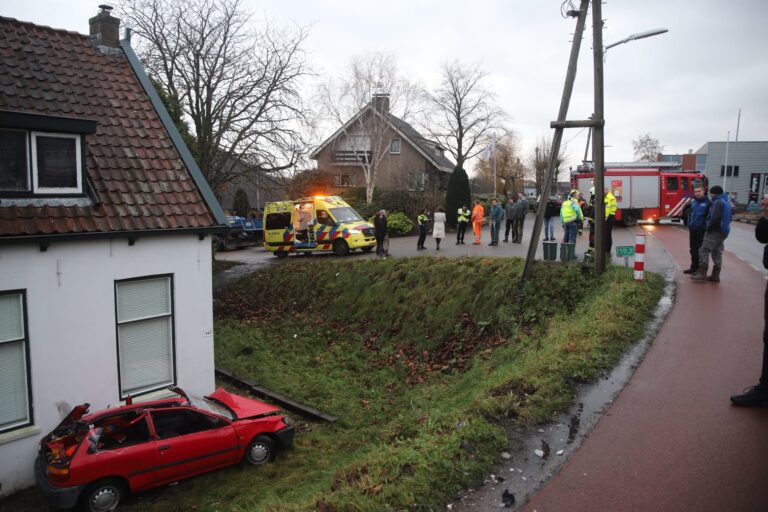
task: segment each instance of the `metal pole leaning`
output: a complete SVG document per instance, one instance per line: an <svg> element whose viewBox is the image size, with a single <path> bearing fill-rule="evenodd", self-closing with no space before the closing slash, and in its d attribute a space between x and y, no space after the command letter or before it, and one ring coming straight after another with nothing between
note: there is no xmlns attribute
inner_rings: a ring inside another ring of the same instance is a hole
<svg viewBox="0 0 768 512"><path fill-rule="evenodd" d="M521 287L529 273L535 258L545 211L546 198L551 191L556 165L561 143L564 127L559 125L554 132L547 173L544 186L541 190L541 197L537 209L536 217L525 264L521 277L520 283ZM563 93L557 119L559 123L565 123L575 80L579 52L585 24L586 16L590 0L581 0L572 45Z"/></svg>
<svg viewBox="0 0 768 512"><path fill-rule="evenodd" d="M592 5L593 33L594 96L594 108L593 119L596 123L592 134L593 140L592 144L594 169L595 202L594 206L595 214L595 273L598 275L604 272L606 265L606 257L604 236L605 232L604 177L604 101L603 78L603 54L601 0L593 0Z"/></svg>

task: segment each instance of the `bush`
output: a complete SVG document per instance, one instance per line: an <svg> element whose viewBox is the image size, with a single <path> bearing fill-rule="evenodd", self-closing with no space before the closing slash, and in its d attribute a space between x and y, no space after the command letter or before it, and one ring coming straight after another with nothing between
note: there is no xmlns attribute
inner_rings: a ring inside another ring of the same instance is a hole
<svg viewBox="0 0 768 512"><path fill-rule="evenodd" d="M388 232L391 237L410 235L414 228L414 223L403 213L399 212L395 212L387 216L388 228Z"/></svg>
<svg viewBox="0 0 768 512"><path fill-rule="evenodd" d="M233 205L233 214L245 217L249 213L250 209L249 200L247 194L244 189L238 188L234 194Z"/></svg>

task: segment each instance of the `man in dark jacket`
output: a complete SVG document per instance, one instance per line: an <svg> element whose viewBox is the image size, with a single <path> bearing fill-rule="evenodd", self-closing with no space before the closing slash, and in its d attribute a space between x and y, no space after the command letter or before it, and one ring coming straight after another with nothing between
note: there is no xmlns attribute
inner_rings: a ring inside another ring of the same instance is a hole
<svg viewBox="0 0 768 512"><path fill-rule="evenodd" d="M694 199L691 203L687 223L689 231L689 243L691 262L690 268L684 271L685 274L694 274L698 272L699 266L699 254L703 241L706 230L706 220L710 210L712 203L706 195L706 189L703 185L694 187Z"/></svg>
<svg viewBox="0 0 768 512"><path fill-rule="evenodd" d="M709 281L714 282L720 282L720 274L722 266L722 255L724 248L724 242L730 231L730 226L732 207L728 196L720 186L714 186L709 190L712 197L712 204L706 222L706 231L699 255L699 266L698 273L693 275L692 279L697 282ZM708 278L707 273L710 253L714 264L712 273Z"/></svg>
<svg viewBox="0 0 768 512"><path fill-rule="evenodd" d="M768 406L768 283L767 283L764 298L764 312L763 353L761 377L758 384L747 390L743 394L732 396L731 399L732 403L736 405L749 407L758 406ZM758 242L762 244L768 244L768 196L765 196L762 201L763 213L762 217L758 221L755 231L755 236ZM763 262L764 268L768 269L768 245L764 245L763 254Z"/></svg>
<svg viewBox="0 0 768 512"><path fill-rule="evenodd" d="M386 256L384 249L384 241L388 233L388 226L387 222L386 211L381 209L374 219L374 234L377 242L376 251L377 256L382 257Z"/></svg>
<svg viewBox="0 0 768 512"><path fill-rule="evenodd" d="M506 220L505 231L505 237L503 241L505 243L509 242L509 235L514 223L514 216L515 208L514 203L514 199L515 198L511 197L508 199L508 203L505 207L504 211ZM514 243L514 230L512 233Z"/></svg>
<svg viewBox="0 0 768 512"><path fill-rule="evenodd" d="M524 222L529 208L529 204L524 194L522 193L518 193L518 199L514 206L513 243L522 243Z"/></svg>

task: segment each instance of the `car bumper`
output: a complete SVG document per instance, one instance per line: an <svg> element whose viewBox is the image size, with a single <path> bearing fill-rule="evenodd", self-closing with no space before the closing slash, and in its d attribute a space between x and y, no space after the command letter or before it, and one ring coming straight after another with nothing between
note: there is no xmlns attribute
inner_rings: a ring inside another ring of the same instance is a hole
<svg viewBox="0 0 768 512"><path fill-rule="evenodd" d="M295 432L294 426L290 425L275 432L275 434L279 440L282 446L286 448L292 446Z"/></svg>
<svg viewBox="0 0 768 512"><path fill-rule="evenodd" d="M67 509L75 507L83 487L84 486L57 487L50 483L46 474L42 459L38 456L35 462L35 477L37 488L51 506L61 509Z"/></svg>

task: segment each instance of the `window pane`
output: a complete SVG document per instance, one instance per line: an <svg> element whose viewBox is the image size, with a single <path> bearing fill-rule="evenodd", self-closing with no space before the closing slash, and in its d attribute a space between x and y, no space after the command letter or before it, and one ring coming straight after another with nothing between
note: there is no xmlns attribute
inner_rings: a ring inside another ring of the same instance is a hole
<svg viewBox="0 0 768 512"><path fill-rule="evenodd" d="M26 372L26 361L24 347L24 342L0 343L0 429L28 421L27 383Z"/></svg>
<svg viewBox="0 0 768 512"><path fill-rule="evenodd" d="M24 338L24 331L22 309L21 294L10 294L8 295L0 295L0 342L14 340L18 340Z"/></svg>
<svg viewBox="0 0 768 512"><path fill-rule="evenodd" d="M672 191L674 191L678 190L678 178L676 177L667 177L666 180L667 190Z"/></svg>
<svg viewBox="0 0 768 512"><path fill-rule="evenodd" d="M290 217L290 212L286 212L284 213L280 213L268 214L266 218L266 229L271 230L284 229L290 226L291 222Z"/></svg>
<svg viewBox="0 0 768 512"><path fill-rule="evenodd" d="M171 314L169 282L169 278L159 278L146 280L122 282L117 285L118 323L162 315Z"/></svg>
<svg viewBox="0 0 768 512"><path fill-rule="evenodd" d="M128 394L173 383L172 358L171 317L164 317L118 326L120 367L122 394Z"/></svg>
<svg viewBox="0 0 768 512"><path fill-rule="evenodd" d="M12 130L0 130L0 190L12 191L29 189L28 182L27 149L26 143L27 139L27 132Z"/></svg>
<svg viewBox="0 0 768 512"><path fill-rule="evenodd" d="M397 154L401 153L400 152L400 147L401 141L399 138L395 138L391 140L390 151L390 153Z"/></svg>
<svg viewBox="0 0 768 512"><path fill-rule="evenodd" d="M38 187L47 188L74 188L78 187L77 178L78 169L76 146L77 140L72 138L36 136L36 143Z"/></svg>

